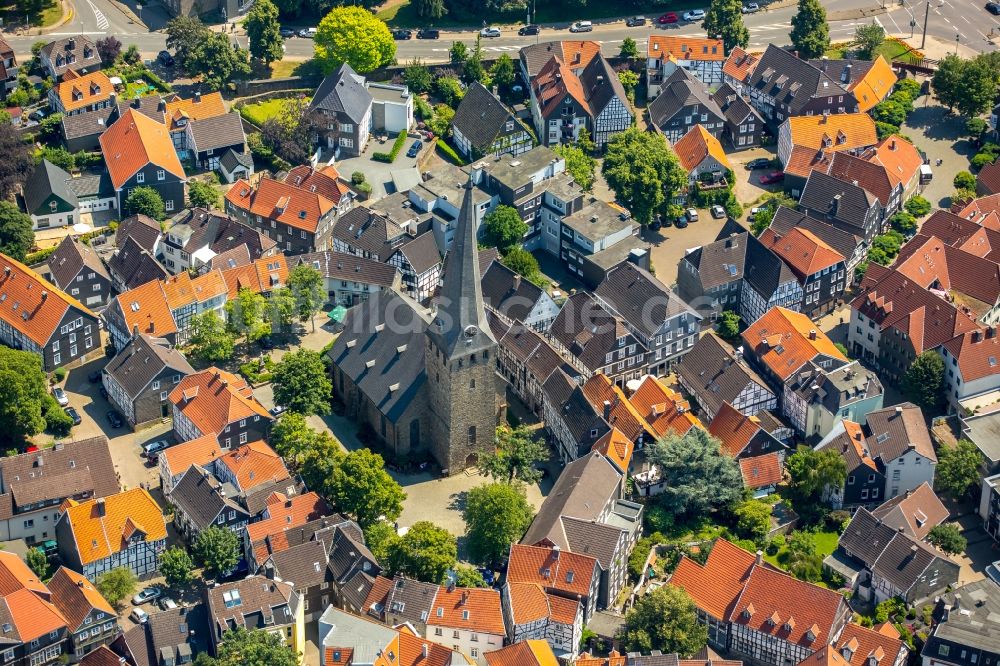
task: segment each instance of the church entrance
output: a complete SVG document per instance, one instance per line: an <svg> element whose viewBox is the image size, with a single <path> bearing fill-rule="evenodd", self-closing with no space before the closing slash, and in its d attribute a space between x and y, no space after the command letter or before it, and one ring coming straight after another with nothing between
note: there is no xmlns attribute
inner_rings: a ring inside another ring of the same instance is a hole
<svg viewBox="0 0 1000 666"><path fill-rule="evenodd" d="M478 455L475 453L471 453L466 457L465 465L467 468L476 466L478 462Z"/></svg>

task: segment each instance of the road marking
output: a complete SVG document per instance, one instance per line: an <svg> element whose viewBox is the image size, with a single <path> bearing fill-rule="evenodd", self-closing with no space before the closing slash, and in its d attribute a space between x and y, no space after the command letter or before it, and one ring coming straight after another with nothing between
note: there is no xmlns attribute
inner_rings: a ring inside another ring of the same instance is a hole
<svg viewBox="0 0 1000 666"><path fill-rule="evenodd" d="M109 21L103 13L91 0L86 0L94 13L97 23L97 27L102 30L106 30L109 26Z"/></svg>

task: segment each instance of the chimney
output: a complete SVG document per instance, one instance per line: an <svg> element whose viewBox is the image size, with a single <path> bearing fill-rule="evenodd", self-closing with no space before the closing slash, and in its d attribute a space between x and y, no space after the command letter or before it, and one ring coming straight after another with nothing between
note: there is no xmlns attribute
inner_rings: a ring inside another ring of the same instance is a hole
<svg viewBox="0 0 1000 666"><path fill-rule="evenodd" d="M166 113L166 104L165 100L161 99L160 99L157 105L157 112L160 113Z"/></svg>
<svg viewBox="0 0 1000 666"><path fill-rule="evenodd" d="M837 193L833 198L830 204L830 216L836 216L839 208L839 204L843 195Z"/></svg>
<svg viewBox="0 0 1000 666"><path fill-rule="evenodd" d="M610 420L611 404L609 400L605 400L603 404L603 415L605 420L608 421Z"/></svg>
<svg viewBox="0 0 1000 666"><path fill-rule="evenodd" d="M110 103L112 108L117 107L117 94L113 92L112 92L110 96Z"/></svg>
<svg viewBox="0 0 1000 666"><path fill-rule="evenodd" d="M195 92L193 96L193 102L198 105L201 101L201 95L200 91L195 91Z"/></svg>
<svg viewBox="0 0 1000 666"><path fill-rule="evenodd" d="M467 601L469 594L468 590L463 590L461 597L460 605L465 605Z"/></svg>
<svg viewBox="0 0 1000 666"><path fill-rule="evenodd" d="M973 343L977 343L981 342L982 338L982 332L979 330L977 330L973 332L972 337L972 341Z"/></svg>
<svg viewBox="0 0 1000 666"><path fill-rule="evenodd" d="M428 647L426 642L422 643L421 653L423 658L427 658L428 656Z"/></svg>
<svg viewBox="0 0 1000 666"><path fill-rule="evenodd" d="M809 331L809 339L813 341L817 340L817 330L813 329Z"/></svg>
<svg viewBox="0 0 1000 666"><path fill-rule="evenodd" d="M47 290L43 290L41 293L41 298L42 302L46 301L48 294Z"/></svg>
<svg viewBox="0 0 1000 666"><path fill-rule="evenodd" d="M763 566L764 560L763 555L763 551L757 549L756 554L756 565L759 566Z"/></svg>
<svg viewBox="0 0 1000 666"><path fill-rule="evenodd" d="M518 291L521 284L521 274L515 274L513 280L513 290L514 292Z"/></svg>
<svg viewBox="0 0 1000 666"><path fill-rule="evenodd" d="M70 37L67 43L67 49L73 51L71 50L75 50L76 46L76 38L74 37Z"/></svg>
<svg viewBox="0 0 1000 666"><path fill-rule="evenodd" d="M791 53L797 58L799 58L799 51L797 50L795 50Z"/></svg>
<svg viewBox="0 0 1000 666"><path fill-rule="evenodd" d="M105 502L104 498L98 498L95 503L96 512L99 517L106 517L106 509Z"/></svg>
<svg viewBox="0 0 1000 666"><path fill-rule="evenodd" d="M896 142L895 138L891 138L889 143L888 146L889 150L893 151L896 150Z"/></svg>

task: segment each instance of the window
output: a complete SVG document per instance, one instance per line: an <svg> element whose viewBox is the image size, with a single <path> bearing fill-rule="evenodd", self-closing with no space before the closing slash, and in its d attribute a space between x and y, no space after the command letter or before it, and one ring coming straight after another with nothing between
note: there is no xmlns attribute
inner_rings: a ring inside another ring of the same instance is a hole
<svg viewBox="0 0 1000 666"><path fill-rule="evenodd" d="M168 398L168 392L164 391L163 390L160 394L160 398L161 402L167 400Z"/></svg>
<svg viewBox="0 0 1000 666"><path fill-rule="evenodd" d="M165 180L165 171L161 169L157 171L157 181L161 181Z"/></svg>
<svg viewBox="0 0 1000 666"><path fill-rule="evenodd" d="M247 443L248 436L245 432L240 434L239 439L240 444L243 444Z"/></svg>
<svg viewBox="0 0 1000 666"><path fill-rule="evenodd" d="M72 296L76 296L79 295L79 289L75 288L73 288L70 293L71 293Z"/></svg>
<svg viewBox="0 0 1000 666"><path fill-rule="evenodd" d="M477 439L476 426L470 426L468 429L468 444L476 444Z"/></svg>
<svg viewBox="0 0 1000 666"><path fill-rule="evenodd" d="M7 649L3 654L3 659L5 662L14 660L15 653L14 649Z"/></svg>
<svg viewBox="0 0 1000 666"><path fill-rule="evenodd" d="M459 639L460 637L460 633L458 630L454 630L453 633L453 638L455 639Z"/></svg>
<svg viewBox="0 0 1000 666"><path fill-rule="evenodd" d="M34 525L34 521L31 519L27 520L23 520L23 527L26 529L32 528Z"/></svg>
<svg viewBox="0 0 1000 666"><path fill-rule="evenodd" d="M136 173L136 182L139 183L144 183L145 179L145 174L141 172Z"/></svg>
<svg viewBox="0 0 1000 666"><path fill-rule="evenodd" d="M160 387L160 381L156 380L152 382L152 390L158 390Z"/></svg>
<svg viewBox="0 0 1000 666"><path fill-rule="evenodd" d="M472 648L471 651L471 657L474 658L478 658L479 654L479 652L478 648Z"/></svg>
<svg viewBox="0 0 1000 666"><path fill-rule="evenodd" d="M164 205L165 211L173 211L174 209L174 202L171 198L171 200L165 200Z"/></svg>

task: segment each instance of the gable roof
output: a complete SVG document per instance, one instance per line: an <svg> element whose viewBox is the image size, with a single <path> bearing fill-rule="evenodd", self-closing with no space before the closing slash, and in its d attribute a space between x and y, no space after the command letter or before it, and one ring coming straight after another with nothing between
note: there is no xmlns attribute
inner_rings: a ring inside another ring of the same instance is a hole
<svg viewBox="0 0 1000 666"><path fill-rule="evenodd" d="M152 280L116 296L115 301L123 317L127 333L132 334L137 328L139 333L154 335L160 337L175 334L178 330L165 295L162 284L159 280Z"/></svg>
<svg viewBox="0 0 1000 666"><path fill-rule="evenodd" d="M760 242L784 261L795 273L801 282L815 274L846 261L846 258L809 231L801 228L794 228L784 234L780 234L769 226L760 236Z"/></svg>
<svg viewBox="0 0 1000 666"><path fill-rule="evenodd" d="M263 178L258 181L256 188L246 181L241 179L234 184L226 194L226 201L252 215L258 215L307 232L316 233L322 217L329 214L334 208L334 203L320 194L280 181L269 178Z"/></svg>
<svg viewBox="0 0 1000 666"><path fill-rule="evenodd" d="M588 369L595 370L605 366L607 353L618 348L617 338L626 337L626 346L636 344L639 349L646 351L641 342L627 330L623 322L599 304L591 294L581 291L571 296L561 309L550 329L552 336L582 362Z"/></svg>
<svg viewBox="0 0 1000 666"><path fill-rule="evenodd" d="M52 603L60 612L66 620L71 630L75 631L83 625L91 612L96 611L106 613L110 618L117 614L108 601L104 598L91 581L81 574L71 570L65 566L61 566L49 581L48 586L52 593L51 598Z"/></svg>
<svg viewBox="0 0 1000 666"><path fill-rule="evenodd" d="M730 52L723 66L723 74L741 82L747 82L760 60L760 53L750 53L738 46L734 46Z"/></svg>
<svg viewBox="0 0 1000 666"><path fill-rule="evenodd" d="M673 146L682 166L686 171L690 172L700 165L709 155L727 169L732 169L719 140L707 131L700 123L693 127L679 140Z"/></svg>
<svg viewBox="0 0 1000 666"><path fill-rule="evenodd" d="M115 245L120 248L130 239L135 242L137 246L151 253L153 252L157 241L162 235L161 227L157 221L145 215L137 214L121 220L115 235Z"/></svg>
<svg viewBox="0 0 1000 666"><path fill-rule="evenodd" d="M776 306L769 310L741 334L748 349L752 349L760 361L767 366L782 380L786 379L807 362L820 355L847 362L846 358L823 332L816 329L815 325L806 315Z"/></svg>
<svg viewBox="0 0 1000 666"><path fill-rule="evenodd" d="M783 479L783 466L779 452L772 452L763 455L740 459L739 463L744 485L748 488L754 489L778 485Z"/></svg>
<svg viewBox="0 0 1000 666"><path fill-rule="evenodd" d="M898 530L902 529L906 533L918 540L924 540L932 528L941 524L949 517L950 513L926 481L916 488L885 502L873 511L872 515L883 523Z"/></svg>
<svg viewBox="0 0 1000 666"><path fill-rule="evenodd" d="M866 112L889 96L898 79L890 65L882 55L877 55L874 61L852 60L810 60L809 62L832 76L849 90L855 94L859 111Z"/></svg>
<svg viewBox="0 0 1000 666"><path fill-rule="evenodd" d="M709 122L724 120L724 115L721 109L709 93L705 85L696 79L685 69L678 67L664 82L659 95L649 104L648 111L652 122L659 127L665 126L669 120L682 111L685 107L697 104L703 112L709 114Z"/></svg>
<svg viewBox="0 0 1000 666"><path fill-rule="evenodd" d="M608 107L612 100L616 98L620 101L623 108L631 115L632 108L623 86L620 81L616 72L602 54L598 53L586 66L580 74L580 84L584 92L588 109L592 117L597 118Z"/></svg>
<svg viewBox="0 0 1000 666"><path fill-rule="evenodd" d="M546 590L554 590L581 598L589 596L594 577L598 575L598 563L596 559L587 555L520 543L512 544L508 562L507 583L534 583Z"/></svg>
<svg viewBox="0 0 1000 666"><path fill-rule="evenodd" d="M808 212L802 212L783 206L779 206L775 213L770 226L779 234L786 234L794 228L800 228L811 233L838 253L849 260L853 258L861 242L861 238L851 233L811 216Z"/></svg>
<svg viewBox="0 0 1000 666"><path fill-rule="evenodd" d="M649 36L647 47L647 58L654 59L669 59L673 61L682 60L716 62L726 60L725 50L722 40L698 37L657 35L653 34Z"/></svg>
<svg viewBox="0 0 1000 666"><path fill-rule="evenodd" d="M907 650L906 646L899 638L888 635L872 628L868 628L852 623L848 623L839 637L829 648L836 649L853 666L870 666L870 659L876 659L875 666L891 666L896 663L901 652L905 654Z"/></svg>
<svg viewBox="0 0 1000 666"><path fill-rule="evenodd" d="M196 92L189 98L181 98L177 96L165 104L164 122L168 122L171 131L178 129L181 120L198 121L227 115L227 110L220 91L215 92L205 93Z"/></svg>
<svg viewBox="0 0 1000 666"><path fill-rule="evenodd" d="M134 488L114 495L80 502L69 500L62 519L67 521L73 537L72 545L84 565L104 559L127 548L129 539L138 531L142 533L146 542L155 542L166 538L166 527L161 509L144 488Z"/></svg>
<svg viewBox="0 0 1000 666"><path fill-rule="evenodd" d="M869 444L875 454L887 463L903 455L911 449L933 462L938 461L921 408L911 403L907 402L890 407L870 412L865 419L870 435L875 440Z"/></svg>
<svg viewBox="0 0 1000 666"><path fill-rule="evenodd" d="M1000 193L1000 159L982 167L977 175L977 190L985 194L995 194Z"/></svg>
<svg viewBox="0 0 1000 666"><path fill-rule="evenodd" d="M520 124L509 108L479 82L473 82L466 90L452 120L452 126L456 128L469 140L476 151L482 152L490 146L497 136L504 132L506 123L513 122Z"/></svg>
<svg viewBox="0 0 1000 666"><path fill-rule="evenodd" d="M509 599L511 619L515 625L521 625L543 620L566 625L574 625L578 615L582 616L582 610L580 601L548 593L543 586L537 583L523 582L512 582L508 580L506 584L506 588Z"/></svg>
<svg viewBox="0 0 1000 666"><path fill-rule="evenodd" d="M114 87L106 74L99 70L81 76L72 70L68 70L63 76L63 80L55 85L55 91L65 112L72 112L87 106L100 103L110 98L114 91Z"/></svg>
<svg viewBox="0 0 1000 666"><path fill-rule="evenodd" d="M608 271L593 293L603 302L609 305L614 313L650 338L656 335L662 322L677 315L685 314L697 322L701 317L692 308L655 277L644 269L630 262L622 262Z"/></svg>
<svg viewBox="0 0 1000 666"><path fill-rule="evenodd" d="M558 662L548 641L540 639L528 639L497 650L485 652L483 655L487 662L488 666L558 666Z"/></svg>
<svg viewBox="0 0 1000 666"><path fill-rule="evenodd" d="M823 72L808 62L797 57L791 52L773 44L769 44L747 81L749 85L788 107L789 115L798 116L813 97L845 96L844 107L849 109L855 101L852 94L834 81Z"/></svg>
<svg viewBox="0 0 1000 666"><path fill-rule="evenodd" d="M309 522L330 514L330 508L326 503L316 492L310 492L288 498L274 493L269 500L267 508L268 517L247 526L247 539L253 543L269 535L294 527L299 527Z"/></svg>
<svg viewBox="0 0 1000 666"><path fill-rule="evenodd" d="M595 442L592 450L598 452L612 462L623 475L628 473L631 460L634 449L634 442L624 435L617 428L613 428Z"/></svg>
<svg viewBox="0 0 1000 666"><path fill-rule="evenodd" d="M522 66L530 79L536 77L542 69L553 57L557 57L573 68L584 68L601 51L600 42L585 40L563 40L561 41L548 41L521 47L519 55Z"/></svg>
<svg viewBox="0 0 1000 666"><path fill-rule="evenodd" d="M868 113L839 113L841 114L802 116L793 116L784 121L788 124L792 144L816 150L823 148L832 151L854 150L876 144L878 139L874 121Z"/></svg>
<svg viewBox="0 0 1000 666"><path fill-rule="evenodd" d="M682 260L697 269L697 273L702 289L706 291L722 285L741 280L744 272L749 231L735 232L686 253Z"/></svg>
<svg viewBox="0 0 1000 666"><path fill-rule="evenodd" d="M194 121L190 123L190 133L192 140L192 149L198 152L202 152L246 144L246 140L240 115L236 111Z"/></svg>
<svg viewBox="0 0 1000 666"><path fill-rule="evenodd" d="M882 165L894 183L902 183L905 187L913 180L923 162L920 152L911 142L896 134L887 137L863 154L864 158Z"/></svg>
<svg viewBox="0 0 1000 666"><path fill-rule="evenodd" d="M683 589L687 592L698 607L716 619L728 621L738 599L755 564L755 556L724 539L719 538L715 542L704 565L700 565L686 556L682 557L669 584Z"/></svg>
<svg viewBox="0 0 1000 666"><path fill-rule="evenodd" d="M344 63L325 78L317 89L310 104L311 108L343 114L357 123L363 120L371 107L373 98L365 86L365 79L354 71L349 64Z"/></svg>
<svg viewBox="0 0 1000 666"><path fill-rule="evenodd" d="M506 632L499 591L487 588L442 587L438 589L433 601L431 616L427 619L427 623L456 629L502 635Z"/></svg>
<svg viewBox="0 0 1000 666"><path fill-rule="evenodd" d="M44 158L35 168L25 181L22 189L26 211L30 214L36 214L49 197L54 196L74 208L79 205L77 197L65 184L72 178L67 172ZM43 210L41 214L48 214L49 210Z"/></svg>
<svg viewBox="0 0 1000 666"><path fill-rule="evenodd" d="M608 425L617 428L626 437L634 441L638 441L642 438L655 438L655 433L644 417L644 413L639 410L625 394L623 390L602 373L594 373L583 385L582 392L596 413L604 414Z"/></svg>
<svg viewBox="0 0 1000 666"><path fill-rule="evenodd" d="M720 440L722 450L734 457L739 457L744 450L763 430L759 419L755 416L744 415L727 401L721 403L708 429L710 434Z"/></svg>
<svg viewBox="0 0 1000 666"><path fill-rule="evenodd" d="M183 354L165 344L163 340L155 340L144 334L136 336L114 357L106 365L104 371L113 378L131 400L136 399L145 388L164 370L172 369L178 374L190 374L195 371Z"/></svg>
<svg viewBox="0 0 1000 666"><path fill-rule="evenodd" d="M270 422L273 418L261 404L254 398L252 389L243 378L215 367L211 367L202 371L186 376L174 387L169 396L170 402L182 413L204 434L210 433L221 434L227 425L239 420L258 416Z"/></svg>
<svg viewBox="0 0 1000 666"><path fill-rule="evenodd" d="M828 173L841 180L852 182L856 182L867 191L876 196L884 208L888 205L897 186L902 189L901 181L894 179L890 174L887 168L877 161L864 159L845 152L834 152L828 167Z"/></svg>
<svg viewBox="0 0 1000 666"><path fill-rule="evenodd" d="M216 436L212 433L208 433L197 438L168 447L159 454L159 458L165 460L167 468L172 475L182 474L193 465L204 467L208 465L223 453Z"/></svg>
<svg viewBox="0 0 1000 666"><path fill-rule="evenodd" d="M719 414L724 404L735 402L746 387L752 383L770 392L765 381L745 362L741 356L737 358L734 349L713 331L709 331L699 339L689 353L682 358L676 369L678 375L692 389L699 404L713 414Z"/></svg>
<svg viewBox="0 0 1000 666"><path fill-rule="evenodd" d="M47 262L53 282L61 288L69 288L70 284L85 268L106 279L110 279L106 268L98 255L89 246L82 243L70 236L66 236L59 244Z"/></svg>
<svg viewBox="0 0 1000 666"><path fill-rule="evenodd" d="M645 375L640 383L628 400L634 409L648 425L656 438L662 437L671 432L678 435L684 435L693 427L703 427L702 423L692 412L689 402L679 393L669 388L654 375Z"/></svg>
<svg viewBox="0 0 1000 666"><path fill-rule="evenodd" d="M182 180L186 177L184 171L165 125L149 117L130 108L100 136L100 143L106 165L116 190L120 188L141 169L150 164L154 164Z"/></svg>
<svg viewBox="0 0 1000 666"><path fill-rule="evenodd" d="M215 460L216 469L223 467L227 468L234 479L237 489L242 492L246 492L262 484L289 479L289 473L281 457L269 446L262 439L239 446L229 451Z"/></svg>
<svg viewBox="0 0 1000 666"><path fill-rule="evenodd" d="M963 381L968 382L999 374L998 363L1000 356L1000 343L995 330L987 329L986 331L976 330L961 334L944 343L944 347L954 358L958 364L958 370Z"/></svg>
<svg viewBox="0 0 1000 666"><path fill-rule="evenodd" d="M70 309L76 310L79 314L92 318L97 317L81 303L44 279L37 273L23 264L1 253L0 256L0 319L39 346L45 346L55 334Z"/></svg>

